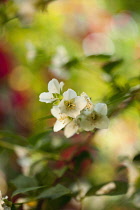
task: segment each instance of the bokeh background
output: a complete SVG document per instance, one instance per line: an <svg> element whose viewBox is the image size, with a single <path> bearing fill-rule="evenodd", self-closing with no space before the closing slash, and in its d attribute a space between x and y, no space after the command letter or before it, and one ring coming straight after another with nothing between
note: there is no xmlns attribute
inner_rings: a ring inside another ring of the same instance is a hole
<svg viewBox="0 0 140 210"><path fill-rule="evenodd" d="M38 154L34 154L26 156L26 151L23 151L19 146L28 145L18 137L30 138L42 132L53 126L53 119L39 119L50 115L50 105L39 102L39 94L42 92L47 92L47 84L53 77L65 83L64 89L71 88L75 90L79 94L84 91L91 97L94 103L101 102L107 103L109 109L110 121L109 129L97 132L91 139L90 144L98 151L94 162L90 163L90 168L81 180L81 187L84 191L88 186L87 180L91 183L97 183L106 182L116 176L116 170L121 166L125 166L125 172L122 176L128 176L129 182L132 187L140 175L139 168L132 164L135 155L140 153L139 115L140 107L138 102L139 98L140 56L140 0L124 0L52 0L48 1L42 0L1 0L0 3L0 131L0 189L4 195L8 194L10 198L13 188L12 182L21 172L27 176L31 163L38 159ZM95 210L112 209L117 210L136 209L140 209L140 194L128 201L119 197L111 198L105 196L97 197L97 196L86 198L83 202L83 209L88 210ZM52 151L57 151L59 147L68 144L70 145L70 141L75 142L75 138L69 139L64 139L63 132L55 133L51 132L50 136L52 143L51 147ZM39 141L36 140L35 148L45 152L47 151L48 143L47 137L41 136ZM76 137L76 142L85 141L86 136ZM132 188L128 194L127 199L131 194Z"/></svg>

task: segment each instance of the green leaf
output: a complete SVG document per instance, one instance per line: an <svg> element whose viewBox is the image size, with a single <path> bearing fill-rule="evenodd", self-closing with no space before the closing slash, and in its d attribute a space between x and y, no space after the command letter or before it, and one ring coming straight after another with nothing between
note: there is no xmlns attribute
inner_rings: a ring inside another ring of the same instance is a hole
<svg viewBox="0 0 140 210"><path fill-rule="evenodd" d="M28 140L30 144L34 145L41 139L46 137L51 131L52 130L49 130L42 132L30 137Z"/></svg>
<svg viewBox="0 0 140 210"><path fill-rule="evenodd" d="M117 59L119 60L111 61L103 65L102 67L105 72L110 74L114 68L118 67L121 63L122 65L123 59Z"/></svg>
<svg viewBox="0 0 140 210"><path fill-rule="evenodd" d="M12 210L16 210L17 209L14 204L12 204L11 209Z"/></svg>
<svg viewBox="0 0 140 210"><path fill-rule="evenodd" d="M54 172L59 178L62 177L68 168L66 165L65 167L64 167L60 169L54 170Z"/></svg>
<svg viewBox="0 0 140 210"><path fill-rule="evenodd" d="M65 195L71 195L71 191L67 188L64 186L60 184L58 184L54 187L52 187L42 192L38 197L38 199L47 198L56 199L61 197Z"/></svg>
<svg viewBox="0 0 140 210"><path fill-rule="evenodd" d="M133 158L133 162L136 164L140 164L140 154L138 154Z"/></svg>
<svg viewBox="0 0 140 210"><path fill-rule="evenodd" d="M37 187L38 184L36 179L34 177L30 177L22 175L19 175L18 177L13 180L12 181L12 182L16 187L17 188L19 189L24 188Z"/></svg>
<svg viewBox="0 0 140 210"><path fill-rule="evenodd" d="M99 54L97 55L93 55L87 56L87 58L92 59L103 60L107 60L111 58L111 57L112 56L103 54Z"/></svg>
<svg viewBox="0 0 140 210"><path fill-rule="evenodd" d="M34 187L22 188L17 190L13 192L12 197L13 197L18 194L25 194L27 192L33 191L46 187L44 186L37 186L39 187Z"/></svg>
<svg viewBox="0 0 140 210"><path fill-rule="evenodd" d="M45 165L45 168L43 164L41 171L40 171L36 174L36 178L38 181L40 186L41 185L48 185L46 186L51 187L57 178L56 174L54 173L53 169L50 168ZM40 166L41 168L41 165Z"/></svg>
<svg viewBox="0 0 140 210"><path fill-rule="evenodd" d="M69 68L79 63L80 61L80 59L76 58L74 58L72 59L65 64L64 66L65 68Z"/></svg>
<svg viewBox="0 0 140 210"><path fill-rule="evenodd" d="M47 115L49 116L42 117L37 120L37 122L43 120L54 118L54 116L52 115Z"/></svg>
<svg viewBox="0 0 140 210"><path fill-rule="evenodd" d="M23 146L27 145L27 141L25 137L15 134L9 131L0 131L0 139L4 141L11 143L9 144L14 144L18 145Z"/></svg>
<svg viewBox="0 0 140 210"><path fill-rule="evenodd" d="M96 185L94 186L90 189L89 190L86 194L86 196L94 196L92 195L96 196L111 195L109 196L121 195L127 193L128 188L128 184L127 182L119 181L111 181L113 182L108 182L100 185ZM113 183L114 183L114 187L110 188L108 184L109 184ZM100 193L99 194L99 189L100 191L101 192L102 190L102 193ZM107 186L108 185L108 188Z"/></svg>

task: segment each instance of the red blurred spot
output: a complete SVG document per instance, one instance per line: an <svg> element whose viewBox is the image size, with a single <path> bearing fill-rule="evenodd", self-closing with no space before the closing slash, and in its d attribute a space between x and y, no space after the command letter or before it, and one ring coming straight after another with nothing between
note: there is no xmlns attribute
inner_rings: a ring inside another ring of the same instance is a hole
<svg viewBox="0 0 140 210"><path fill-rule="evenodd" d="M22 91L23 92L19 91L13 91L11 95L11 97L12 105L18 107L23 107L27 105L28 101L28 97L27 93Z"/></svg>
<svg viewBox="0 0 140 210"><path fill-rule="evenodd" d="M6 77L12 70L13 65L12 58L10 55L0 43L0 79Z"/></svg>
<svg viewBox="0 0 140 210"><path fill-rule="evenodd" d="M0 3L5 3L9 0L0 0Z"/></svg>
<svg viewBox="0 0 140 210"><path fill-rule="evenodd" d="M78 145L74 145L64 150L61 155L62 159L69 161L67 160L69 160L74 156L77 151Z"/></svg>

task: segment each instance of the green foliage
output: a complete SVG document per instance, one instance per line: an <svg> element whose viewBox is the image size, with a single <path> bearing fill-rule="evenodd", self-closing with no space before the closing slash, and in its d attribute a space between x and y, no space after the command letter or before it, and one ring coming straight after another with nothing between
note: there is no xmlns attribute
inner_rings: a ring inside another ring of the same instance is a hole
<svg viewBox="0 0 140 210"><path fill-rule="evenodd" d="M136 154L138 155L135 155L134 159L133 157L133 162L136 164L140 165L140 154Z"/></svg>
<svg viewBox="0 0 140 210"><path fill-rule="evenodd" d="M38 184L36 179L33 177L29 177L22 175L19 176L13 180L12 181L12 182L15 186L17 188L22 188L33 187L37 187Z"/></svg>
<svg viewBox="0 0 140 210"><path fill-rule="evenodd" d="M32 187L17 189L17 190L13 192L12 197L13 197L19 194L27 194L25 193L33 191L44 188L44 185L43 187L41 186L39 187Z"/></svg>
<svg viewBox="0 0 140 210"><path fill-rule="evenodd" d="M38 197L39 199L43 198L47 198L56 199L61 197L65 195L71 195L71 191L67 188L60 184L57 184L57 185L46 190L41 193Z"/></svg>
<svg viewBox="0 0 140 210"><path fill-rule="evenodd" d="M119 181L115 181L111 182L108 182L100 185L96 185L91 188L86 194L86 196L94 196L92 195L101 196L106 195L115 196L119 195L126 194L128 190L128 184L127 182ZM106 185L110 183L114 183L115 185L116 186L112 189L109 188L105 191L104 189L103 192L100 194L97 193L98 191L99 190Z"/></svg>
<svg viewBox="0 0 140 210"><path fill-rule="evenodd" d="M106 63L102 66L103 70L107 73L112 74L112 70L113 72L114 68L119 67L117 66L123 63L123 59L119 59L117 60L111 61L107 63Z"/></svg>
<svg viewBox="0 0 140 210"><path fill-rule="evenodd" d="M0 132L0 139L2 142L6 142L14 145L24 146L27 145L27 141L25 137L18 135L9 131L3 131L5 130L1 131Z"/></svg>
<svg viewBox="0 0 140 210"><path fill-rule="evenodd" d="M124 0L114 1L103 0L99 2L82 0L75 4L75 0L67 1L44 0L26 1L8 1L0 1L0 65L5 65L0 68L0 158L0 190L7 193L12 204L6 199L7 205L12 205L11 209L16 210L23 208L25 202L28 209L56 210L77 209L78 204L86 205L84 198L94 196L88 203L84 210L100 210L96 202L97 196L106 196L106 200L102 200L104 210L113 209L126 209L131 210L139 209L137 198L140 194L140 179L139 175L140 155L137 149L139 145L138 139L139 103L140 99L139 74L139 53L140 19L138 13L140 6L138 2L132 0L128 1ZM48 80L55 78L65 83L64 90L71 88L76 90L79 95L84 91L90 96L95 103L100 101L106 103L108 107L108 116L110 120L109 130L101 132L97 129L92 132L82 132L69 139L64 138L63 131L53 133L54 118L50 113L50 104L40 103L38 97L41 92L47 92ZM83 43L86 37L99 31L110 39L115 49L111 54L104 52L96 53L96 42L90 43L89 49L94 47L92 55L86 55ZM54 59L60 46L65 49L68 56L63 64L62 60L66 57L62 55L58 60ZM1 77L1 71L11 64L9 71L5 77ZM133 183L127 182L128 174L134 174ZM109 180L114 180L115 187L108 188L104 187L109 184ZM131 184L134 191L128 198L126 194ZM85 194L84 190L87 186L89 190ZM124 167L127 162L130 168ZM108 2L105 4L100 6L101 2ZM130 160L134 153L134 149L136 155ZM24 202L18 203L19 198ZM29 201L35 202L30 206ZM97 5L98 10L94 12ZM121 161L123 166L119 167ZM108 10L112 11L112 16Z"/></svg>

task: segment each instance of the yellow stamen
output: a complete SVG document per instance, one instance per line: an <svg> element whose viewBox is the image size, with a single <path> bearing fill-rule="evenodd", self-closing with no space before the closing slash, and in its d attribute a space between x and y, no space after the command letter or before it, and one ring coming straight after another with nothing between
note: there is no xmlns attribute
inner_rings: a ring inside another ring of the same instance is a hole
<svg viewBox="0 0 140 210"><path fill-rule="evenodd" d="M74 99L72 99L68 101L64 101L64 103L67 109L74 109L76 105L74 103Z"/></svg>

